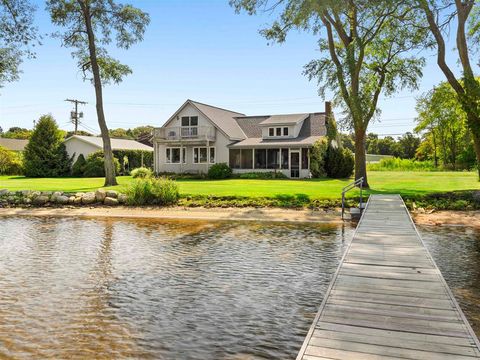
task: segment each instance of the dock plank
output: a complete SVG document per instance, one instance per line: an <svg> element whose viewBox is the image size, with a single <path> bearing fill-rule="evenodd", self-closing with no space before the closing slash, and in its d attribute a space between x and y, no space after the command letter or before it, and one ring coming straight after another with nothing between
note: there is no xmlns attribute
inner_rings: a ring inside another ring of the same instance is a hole
<svg viewBox="0 0 480 360"><path fill-rule="evenodd" d="M354 235L333 278L314 321L297 356L297 360L336 359L480 359L480 345L478 340L419 235L400 195L371 195Z"/></svg>

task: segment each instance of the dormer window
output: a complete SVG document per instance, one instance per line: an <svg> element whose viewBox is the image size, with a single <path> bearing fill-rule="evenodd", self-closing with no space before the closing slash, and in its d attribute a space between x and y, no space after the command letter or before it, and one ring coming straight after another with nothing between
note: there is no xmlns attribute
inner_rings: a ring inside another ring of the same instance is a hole
<svg viewBox="0 0 480 360"><path fill-rule="evenodd" d="M282 136L282 129L278 127L277 129L276 127L276 136Z"/></svg>
<svg viewBox="0 0 480 360"><path fill-rule="evenodd" d="M284 127L283 130L283 136L288 136L289 134L289 129L288 127Z"/></svg>
<svg viewBox="0 0 480 360"><path fill-rule="evenodd" d="M268 128L268 137L284 137L289 136L289 127L272 127Z"/></svg>
<svg viewBox="0 0 480 360"><path fill-rule="evenodd" d="M274 128L269 128L269 136L273 137L274 135Z"/></svg>

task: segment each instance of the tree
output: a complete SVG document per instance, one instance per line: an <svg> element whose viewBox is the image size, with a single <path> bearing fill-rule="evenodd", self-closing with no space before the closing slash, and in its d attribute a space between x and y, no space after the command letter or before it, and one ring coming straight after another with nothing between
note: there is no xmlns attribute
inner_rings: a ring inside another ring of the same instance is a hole
<svg viewBox="0 0 480 360"><path fill-rule="evenodd" d="M25 175L31 177L55 177L69 175L71 164L71 159L69 158L63 143L63 134L58 128L57 124L51 115L45 115L40 118L35 127L31 137L25 148L24 155L24 167Z"/></svg>
<svg viewBox="0 0 480 360"><path fill-rule="evenodd" d="M2 0L0 3L0 88L6 83L18 80L20 71L19 67L24 56L33 57L34 53L32 47L35 46L37 35L37 29L34 25L33 18L35 7L27 0Z"/></svg>
<svg viewBox="0 0 480 360"><path fill-rule="evenodd" d="M429 0L416 0L427 20L429 29L435 39L437 51L437 63L456 95L467 118L467 123L473 138L477 161L478 173L480 181L480 79L475 77L470 58L479 49L480 41L480 6L477 0L456 0L449 3ZM456 47L458 58L462 71L462 79L457 79L446 60L446 47L444 33L449 31L451 23L456 27Z"/></svg>
<svg viewBox="0 0 480 360"><path fill-rule="evenodd" d="M473 166L470 160L470 154L473 146L472 137L468 130L466 115L457 97L455 92L448 83L443 82L430 91L422 95L417 101L416 109L419 115L416 120L418 124L414 130L418 133L422 133L424 138L423 142L429 143L423 145L421 151L424 156L428 156L434 160L436 167L438 164L438 159L442 161L444 167L452 167L450 168L464 167L469 168Z"/></svg>
<svg viewBox="0 0 480 360"><path fill-rule="evenodd" d="M322 57L307 64L304 73L311 79L317 79L319 86L319 93L322 97L328 89L336 94L335 103L341 105L345 112L344 126L353 130L355 134L355 179L364 178L363 186L368 186L366 170L365 137L370 120L378 113L377 104L380 94L391 95L402 88L417 88L424 60L411 53L414 49L421 47L425 36L425 29L417 24L417 15L406 2L384 1L349 1L327 0L321 1L301 0L275 1L270 8L282 7L279 19L269 28L261 32L268 39L280 42L285 41L287 33L293 29L311 31L320 36L319 46ZM244 9L252 15L260 8L268 7L269 0L230 0L236 10Z"/></svg>
<svg viewBox="0 0 480 360"><path fill-rule="evenodd" d="M420 144L420 139L409 132L407 132L398 139L397 150L395 155L401 158L408 159L413 159Z"/></svg>
<svg viewBox="0 0 480 360"><path fill-rule="evenodd" d="M116 138L129 139L133 139L133 137L127 132L129 131L122 128L118 128L116 129L109 130L109 133L111 137Z"/></svg>
<svg viewBox="0 0 480 360"><path fill-rule="evenodd" d="M105 177L105 186L116 185L114 157L112 152L110 138L103 107L103 91L102 86L111 82L120 83L124 77L133 71L127 66L122 64L117 60L109 56L106 47L114 39L117 47L127 49L133 44L142 40L146 27L149 22L149 15L130 5L117 4L115 0L47 0L47 7L53 23L66 29L63 34L57 34L62 40L64 46L74 48L73 56L78 60L78 65L84 75L84 79L90 79L95 87L97 116L103 142Z"/></svg>
<svg viewBox="0 0 480 360"><path fill-rule="evenodd" d="M16 127L12 127L8 129L8 131L3 134L2 137L6 138L19 139L29 139L33 131L25 128Z"/></svg>

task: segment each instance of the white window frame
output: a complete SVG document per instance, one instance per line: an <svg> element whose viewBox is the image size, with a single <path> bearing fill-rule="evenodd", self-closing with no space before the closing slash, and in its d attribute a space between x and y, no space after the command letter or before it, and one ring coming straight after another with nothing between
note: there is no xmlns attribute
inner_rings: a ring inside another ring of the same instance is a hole
<svg viewBox="0 0 480 360"><path fill-rule="evenodd" d="M288 136L289 136L290 131L288 126L284 127L282 129L282 135L287 137ZM287 132L285 135L285 129L286 131L287 129L286 133Z"/></svg>
<svg viewBox="0 0 480 360"><path fill-rule="evenodd" d="M178 164L182 163L182 154L181 147L166 147L165 150L165 163L170 164ZM172 162L172 150L174 149L178 149L180 153L180 158L179 162ZM167 154L168 150L170 150L170 162L167 155Z"/></svg>
<svg viewBox="0 0 480 360"><path fill-rule="evenodd" d="M270 137L274 137L275 135L275 128L273 127L269 127L268 130L268 136ZM270 134L271 130L272 130L273 135Z"/></svg>
<svg viewBox="0 0 480 360"><path fill-rule="evenodd" d="M216 158L217 152L215 147L211 146L210 147L204 146L199 146L197 147L193 147L192 150L192 163L195 164L208 164L206 163L212 164L216 163ZM201 162L200 159L200 149L206 149L207 151L207 160ZM214 151L214 162L210 162L210 152L213 147ZM198 149L198 160L199 161L195 162L195 150Z"/></svg>

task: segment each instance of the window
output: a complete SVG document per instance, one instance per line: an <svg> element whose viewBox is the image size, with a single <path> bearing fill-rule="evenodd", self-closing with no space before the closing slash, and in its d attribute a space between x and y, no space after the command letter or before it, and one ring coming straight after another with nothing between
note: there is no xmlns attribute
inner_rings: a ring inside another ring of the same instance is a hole
<svg viewBox="0 0 480 360"><path fill-rule="evenodd" d="M281 136L282 134L282 128L276 128L276 136Z"/></svg>
<svg viewBox="0 0 480 360"><path fill-rule="evenodd" d="M181 118L181 126L183 127L198 126L198 116L185 116Z"/></svg>
<svg viewBox="0 0 480 360"><path fill-rule="evenodd" d="M166 163L180 163L180 148L166 148Z"/></svg>
<svg viewBox="0 0 480 360"><path fill-rule="evenodd" d="M279 157L280 149L267 149L267 168L270 169L278 169L279 167Z"/></svg>
<svg viewBox="0 0 480 360"><path fill-rule="evenodd" d="M266 149L255 149L255 168L262 169L266 169L267 165L266 156Z"/></svg>
<svg viewBox="0 0 480 360"><path fill-rule="evenodd" d="M305 148L302 148L301 151L301 168L304 169L308 169L309 167L309 149Z"/></svg>
<svg viewBox="0 0 480 360"><path fill-rule="evenodd" d="M288 127L284 127L283 130L283 136L288 136L289 132L289 128Z"/></svg>
<svg viewBox="0 0 480 360"><path fill-rule="evenodd" d="M193 163L207 163L208 157L207 152L207 147L195 147L197 148L193 148Z"/></svg>
<svg viewBox="0 0 480 360"><path fill-rule="evenodd" d="M242 149L241 152L241 168L244 169L252 169L253 167L253 150L251 149Z"/></svg>
<svg viewBox="0 0 480 360"><path fill-rule="evenodd" d="M274 136L274 128L269 128L269 136Z"/></svg>
<svg viewBox="0 0 480 360"><path fill-rule="evenodd" d="M215 163L215 149L214 147L210 147L209 150L209 158L210 158L209 162L211 163Z"/></svg>
<svg viewBox="0 0 480 360"><path fill-rule="evenodd" d="M233 169L240 169L241 167L241 150L239 149L230 149L229 152L229 166Z"/></svg>

